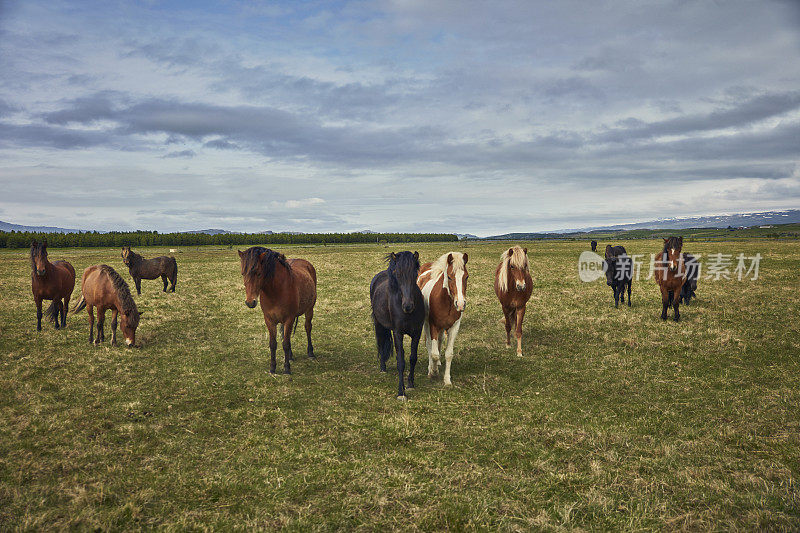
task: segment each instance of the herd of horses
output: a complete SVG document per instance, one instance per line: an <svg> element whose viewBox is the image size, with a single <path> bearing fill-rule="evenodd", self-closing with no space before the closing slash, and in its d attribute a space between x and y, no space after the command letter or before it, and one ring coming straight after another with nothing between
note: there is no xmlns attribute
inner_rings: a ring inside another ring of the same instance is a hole
<svg viewBox="0 0 800 533"><path fill-rule="evenodd" d="M379 371L386 372L386 363L394 350L398 374L398 399L406 399L406 389L413 389L419 340L424 336L428 355L428 374L430 378L440 373L441 350L444 345L444 385L450 385L454 345L466 305L468 253L448 252L431 262L420 264L418 252L403 251L386 255L387 268L374 276L370 284L371 312L377 346ZM277 330L281 327L285 374L291 373L291 338L302 315L307 338L307 356L314 359L311 331L317 292L317 277L315 267L304 258L287 259L284 254L263 247L255 246L238 252L246 296L245 303L250 309L260 304L269 337L270 373L276 372ZM104 323L106 311L111 310L112 345L116 345L116 330L118 321L127 346L135 346L135 334L142 313L138 310L128 285L112 267L103 264L88 267L83 273L81 296L72 313L86 309L89 317L89 342L97 345L104 341ZM511 347L511 330L515 334L517 355L522 357L522 328L527 303L532 293L533 285L526 248L514 246L504 251L495 272L494 289L503 313L507 347ZM75 270L67 261L48 261L47 242L31 244L32 289L37 311L37 330L41 330L42 300L53 300L46 313L57 328L66 326L66 316L75 282ZM675 321L680 319L679 303L688 303L696 291L699 268L693 257L682 252L682 237L669 237L655 260L655 277L662 296L662 319L666 319L669 307L673 307ZM126 246L122 250L122 259L135 283L137 294L141 294L141 279L163 278L163 292L174 292L177 279L177 261L165 256L147 260ZM624 247L607 245L603 267L617 307L621 300L624 305L626 289L630 307L633 264ZM411 337L407 387L406 385L404 336ZM94 335L95 307L97 311L97 336ZM596 250L597 241L591 241L592 251Z"/></svg>

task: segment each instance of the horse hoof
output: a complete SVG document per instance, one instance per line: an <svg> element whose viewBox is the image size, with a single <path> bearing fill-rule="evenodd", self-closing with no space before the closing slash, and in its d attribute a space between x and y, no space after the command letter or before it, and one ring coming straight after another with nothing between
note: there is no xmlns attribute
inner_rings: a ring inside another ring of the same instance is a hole
<svg viewBox="0 0 800 533"><path fill-rule="evenodd" d="M409 390L414 390L415 388L413 384L408 384L410 385L407 385L406 389Z"/></svg>
<svg viewBox="0 0 800 533"><path fill-rule="evenodd" d="M505 344L506 348L510 348L511 346L512 345L508 342Z"/></svg>
<svg viewBox="0 0 800 533"><path fill-rule="evenodd" d="M404 395L398 395L397 398L398 400L403 401L407 401L407 397Z"/></svg>
<svg viewBox="0 0 800 533"><path fill-rule="evenodd" d="M444 386L449 387L453 386L451 381L445 381L443 382Z"/></svg>
<svg viewBox="0 0 800 533"><path fill-rule="evenodd" d="M521 352L517 352L517 357L521 358L523 357L523 353Z"/></svg>

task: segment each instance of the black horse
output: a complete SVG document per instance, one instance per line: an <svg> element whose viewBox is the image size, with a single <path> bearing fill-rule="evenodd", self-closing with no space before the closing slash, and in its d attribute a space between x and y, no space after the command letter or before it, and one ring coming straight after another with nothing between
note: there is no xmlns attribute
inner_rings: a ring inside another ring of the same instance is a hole
<svg viewBox="0 0 800 533"><path fill-rule="evenodd" d="M692 254L683 253L686 270L686 279L681 289L680 298L680 303L689 305L691 299L696 297L695 290L696 292L700 270L700 266L696 258Z"/></svg>
<svg viewBox="0 0 800 533"><path fill-rule="evenodd" d="M597 245L597 241L596 240L592 240L590 243L591 249L594 252L596 252Z"/></svg>
<svg viewBox="0 0 800 533"><path fill-rule="evenodd" d="M628 302L628 306L631 307L631 292L633 273L633 261L627 254L624 246L615 246L607 245L605 252L604 268L607 280L607 285L612 287L615 301L615 308L618 307L619 302L625 303L624 291L627 286Z"/></svg>
<svg viewBox="0 0 800 533"><path fill-rule="evenodd" d="M405 252L391 253L386 256L388 268L374 276L370 285L370 295L373 321L378 349L378 362L381 373L386 371L386 362L391 354L393 341L396 354L398 377L398 399L406 400L404 381L405 362L403 344L403 335L409 335L411 339L411 351L409 360L408 389L414 389L414 372L417 359L417 351L425 318L425 310L423 296L416 282L420 266L418 253Z"/></svg>

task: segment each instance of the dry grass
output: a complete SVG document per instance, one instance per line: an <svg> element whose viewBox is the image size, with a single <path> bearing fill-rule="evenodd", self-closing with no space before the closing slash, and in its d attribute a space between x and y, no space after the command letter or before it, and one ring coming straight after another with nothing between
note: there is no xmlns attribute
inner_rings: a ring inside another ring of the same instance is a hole
<svg viewBox="0 0 800 533"><path fill-rule="evenodd" d="M179 255L178 293L161 294L158 281L144 281L138 308L146 311L137 337L145 344L143 350L88 346L86 314L69 318L67 331L36 331L27 258L23 251L0 251L0 529L101 528L262 528L376 530L499 529L799 529L800 351L800 243L786 241L686 243L687 252L763 253L760 281L701 283L696 304L683 308L681 324L659 321L660 303L653 280L633 283L633 308L614 309L611 291L601 282L582 284L577 277L577 258L585 243L527 242L536 287L526 317L523 359L505 346L491 279L504 244L472 244L455 247L469 252L469 303L456 347L451 389L426 377L426 355L418 362L418 385L405 404L394 399L395 376L378 374L367 289L386 249L376 246L285 247L286 255L308 257L317 267L320 282L314 333L318 361L306 361L302 327L294 339L296 359L293 376L270 376L261 312L246 309L235 249L185 249ZM127 277L116 250L53 250L51 257L69 259L79 272L98 261L112 264ZM453 245L418 245L422 258L430 261ZM649 253L658 247L654 241L626 242L629 253ZM144 250L148 257L167 250Z"/></svg>

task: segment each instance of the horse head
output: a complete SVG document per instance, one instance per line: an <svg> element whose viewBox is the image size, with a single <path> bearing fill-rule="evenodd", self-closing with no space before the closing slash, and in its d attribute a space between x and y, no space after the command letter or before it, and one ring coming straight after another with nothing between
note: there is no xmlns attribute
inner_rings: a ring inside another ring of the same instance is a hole
<svg viewBox="0 0 800 533"><path fill-rule="evenodd" d="M664 245L663 254L666 256L664 260L670 271L675 272L678 270L681 259L682 242L682 237L674 237L664 238Z"/></svg>
<svg viewBox="0 0 800 533"><path fill-rule="evenodd" d="M467 280L469 276L466 266L468 259L468 253L461 254L461 259L456 255L451 253L447 255L445 272L446 276L446 286L450 295L453 298L456 310L460 312L464 312L466 305L466 300Z"/></svg>
<svg viewBox="0 0 800 533"><path fill-rule="evenodd" d="M405 251L398 253L390 253L387 257L389 264L388 268L390 289L394 292L400 292L401 304L404 313L409 314L414 312L415 308L414 292L417 287L416 282L420 266L418 252Z"/></svg>
<svg viewBox="0 0 800 533"><path fill-rule="evenodd" d="M43 277L46 275L47 255L47 242L46 240L40 243L34 240L31 245L30 251L32 268L38 277Z"/></svg>
<svg viewBox="0 0 800 533"><path fill-rule="evenodd" d="M136 308L131 309L125 309L120 315L120 328L125 340L126 345L129 347L135 347L135 337L140 318L143 313L138 312Z"/></svg>
<svg viewBox="0 0 800 533"><path fill-rule="evenodd" d="M128 246L124 246L123 245L121 254L123 262L126 266L130 266L131 260L131 256L132 252L130 247Z"/></svg>
<svg viewBox="0 0 800 533"><path fill-rule="evenodd" d="M616 276L617 264L616 257L613 252L613 249L611 245L607 245L605 250L604 269L607 281L607 286L612 286L614 280Z"/></svg>
<svg viewBox="0 0 800 533"><path fill-rule="evenodd" d="M507 250L505 259L507 262L509 280L518 291L524 291L526 287L526 275L529 269L527 254L527 248L522 248L517 245Z"/></svg>

